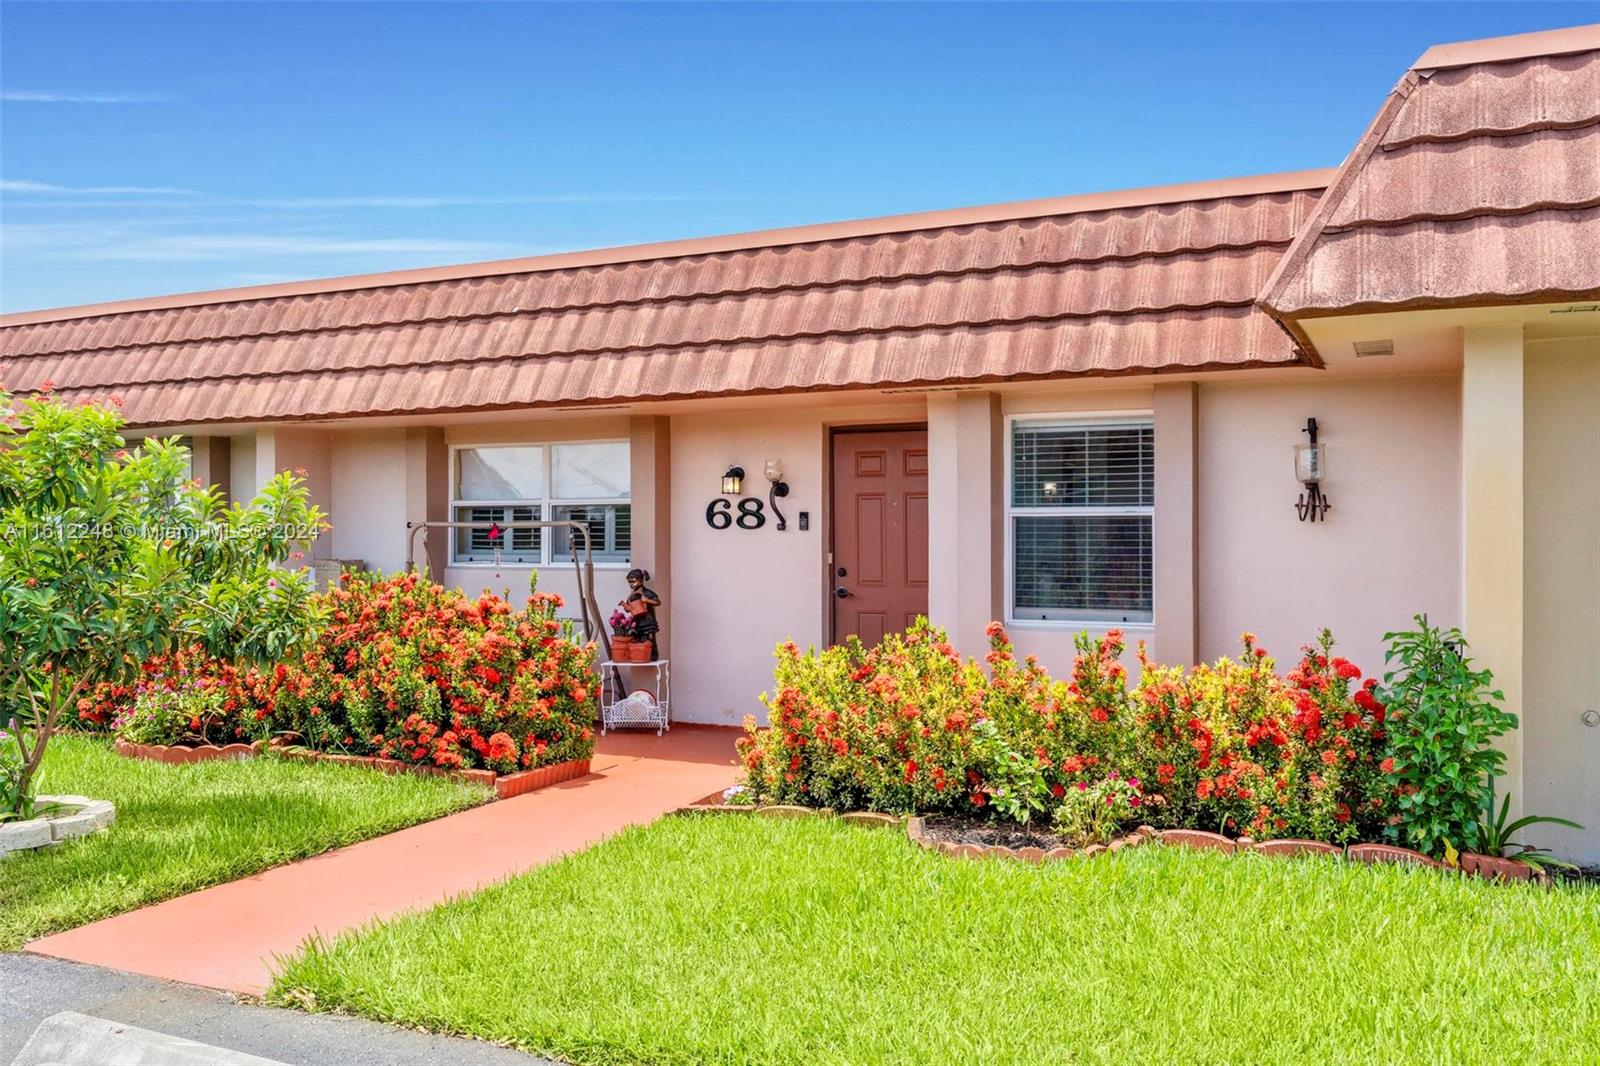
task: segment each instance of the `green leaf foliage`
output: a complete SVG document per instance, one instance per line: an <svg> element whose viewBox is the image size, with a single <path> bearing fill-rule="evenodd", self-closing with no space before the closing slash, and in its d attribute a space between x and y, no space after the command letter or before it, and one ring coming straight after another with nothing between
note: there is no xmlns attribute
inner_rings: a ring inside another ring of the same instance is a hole
<svg viewBox="0 0 1600 1066"><path fill-rule="evenodd" d="M325 526L321 511L310 505L303 480L285 471L270 481L251 502L227 505L218 490L190 480L187 449L176 439L147 439L131 447L122 435L123 421L114 406L70 405L43 394L18 401L0 392L0 723L0 809L19 810L26 803L51 734L64 712L96 684L129 676L142 660L184 643L198 643L214 654L237 659L272 660L295 648L314 621L310 582L305 572L282 567Z"/></svg>

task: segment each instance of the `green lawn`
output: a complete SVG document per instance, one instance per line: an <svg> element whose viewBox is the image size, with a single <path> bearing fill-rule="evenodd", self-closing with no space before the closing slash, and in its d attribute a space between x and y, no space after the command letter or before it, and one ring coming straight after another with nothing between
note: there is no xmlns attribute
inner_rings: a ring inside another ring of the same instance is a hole
<svg viewBox="0 0 1600 1066"><path fill-rule="evenodd" d="M820 820L778 821L726 817L664 820L472 896L315 947L288 963L271 993L278 1002L354 1013L502 1042L581 1063L861 1063L1591 1061L1600 1043L1600 891L1488 885L1431 871L1205 854L1152 846L1106 857L1033 867L1009 862L952 860L916 849L899 833Z"/></svg>
<svg viewBox="0 0 1600 1066"><path fill-rule="evenodd" d="M488 800L487 790L435 777L385 775L349 767L307 764L267 758L176 766L118 757L99 739L61 735L51 741L40 790L48 794L80 794L114 801L118 818L109 831L78 841L0 859L0 950L14 950L30 939L404 827Z"/></svg>

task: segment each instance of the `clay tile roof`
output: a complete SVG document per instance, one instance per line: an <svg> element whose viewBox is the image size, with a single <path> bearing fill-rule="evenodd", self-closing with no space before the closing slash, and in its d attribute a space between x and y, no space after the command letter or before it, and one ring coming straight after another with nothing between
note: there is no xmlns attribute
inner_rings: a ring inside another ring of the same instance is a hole
<svg viewBox="0 0 1600 1066"><path fill-rule="evenodd" d="M492 263L141 300L0 317L0 380L18 392L49 382L70 399L121 394L131 423L151 426L623 402L636 400L1292 364L1308 359L1252 301L1310 212L1331 171L1311 171Z"/></svg>
<svg viewBox="0 0 1600 1066"><path fill-rule="evenodd" d="M1434 47L1400 80L1263 291L1260 304L1290 327L1296 318L1366 311L1591 299L1600 291L1600 25Z"/></svg>

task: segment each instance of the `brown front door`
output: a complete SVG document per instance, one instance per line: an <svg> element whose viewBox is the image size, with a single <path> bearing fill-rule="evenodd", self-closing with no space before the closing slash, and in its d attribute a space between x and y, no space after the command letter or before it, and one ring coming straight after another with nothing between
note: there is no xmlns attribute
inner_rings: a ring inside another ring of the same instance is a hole
<svg viewBox="0 0 1600 1066"><path fill-rule="evenodd" d="M832 471L833 481L833 639L837 643L854 634L870 646L887 633L905 629L917 615L926 614L928 602L928 458L926 429L906 429L836 432L833 437Z"/></svg>

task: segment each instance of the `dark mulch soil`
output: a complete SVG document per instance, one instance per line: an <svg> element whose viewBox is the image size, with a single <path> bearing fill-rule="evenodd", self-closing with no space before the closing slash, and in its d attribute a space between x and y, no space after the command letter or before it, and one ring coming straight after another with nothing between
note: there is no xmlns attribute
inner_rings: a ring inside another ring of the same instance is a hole
<svg viewBox="0 0 1600 1066"><path fill-rule="evenodd" d="M929 838L937 842L947 841L953 844L970 844L987 847L1000 846L1014 849L1036 847L1047 851L1054 848L1071 846L1064 838L1041 827L1020 826L1010 823L995 823L945 816L928 816L925 821L925 831Z"/></svg>
<svg viewBox="0 0 1600 1066"><path fill-rule="evenodd" d="M1558 883L1563 881L1577 885L1594 886L1600 887L1600 867L1583 867L1576 870L1565 870L1558 868L1551 869L1551 873Z"/></svg>

